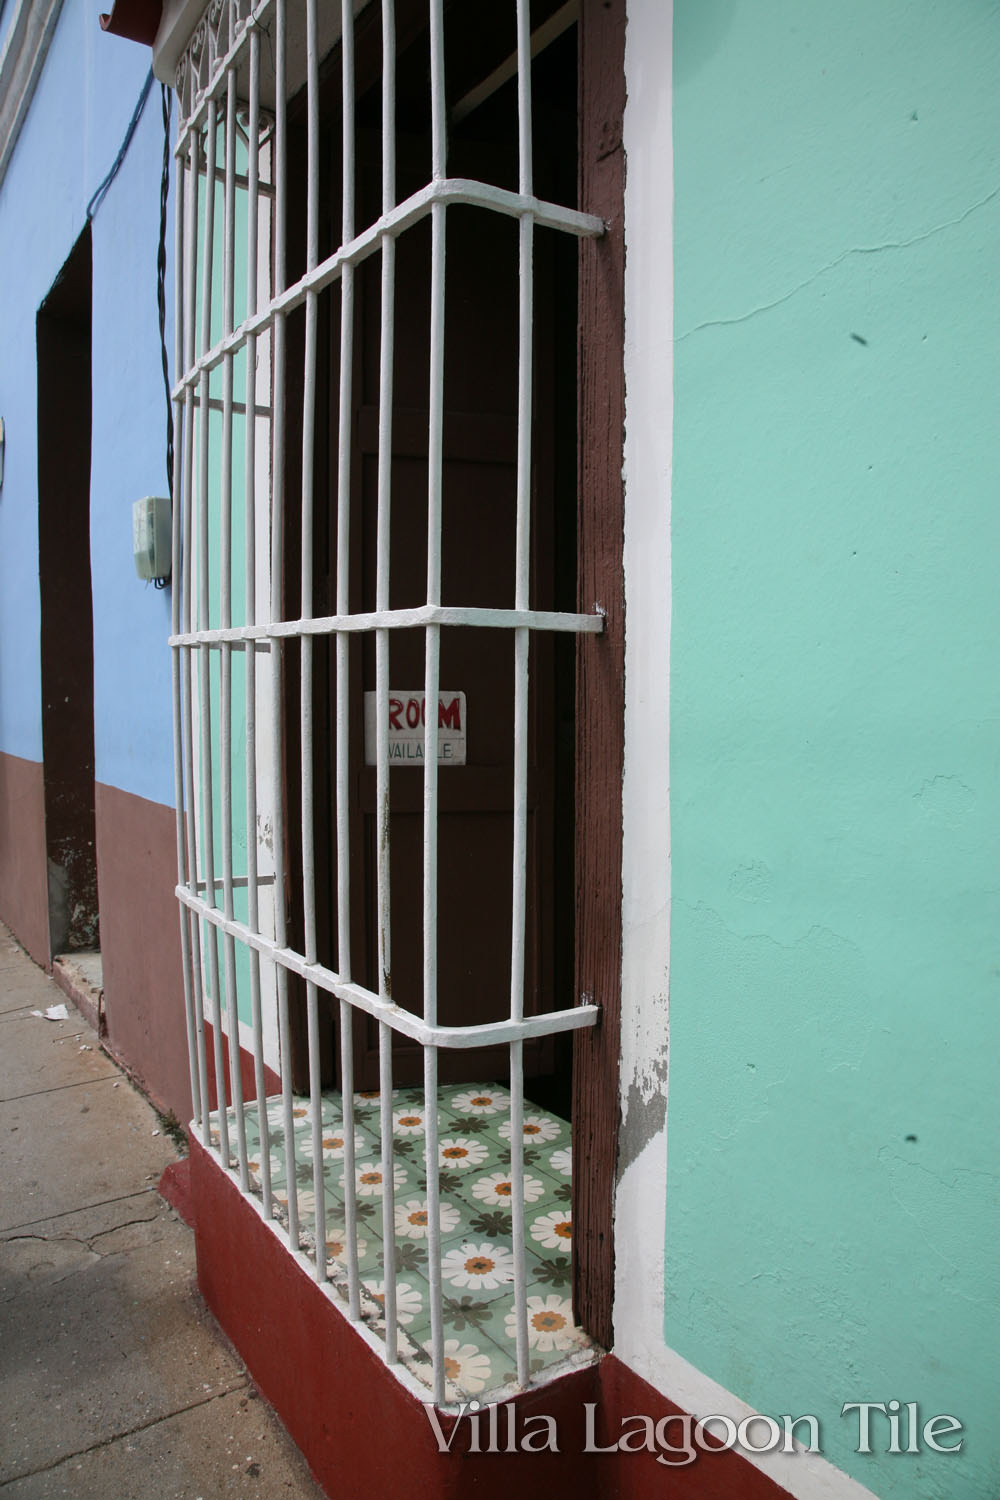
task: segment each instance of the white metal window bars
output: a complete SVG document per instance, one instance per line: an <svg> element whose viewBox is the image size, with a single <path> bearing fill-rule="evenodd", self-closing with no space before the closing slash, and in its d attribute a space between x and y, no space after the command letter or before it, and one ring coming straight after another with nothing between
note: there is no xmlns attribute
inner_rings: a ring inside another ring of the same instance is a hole
<svg viewBox="0 0 1000 1500"><path fill-rule="evenodd" d="M512 1224L518 1385L530 1382L525 1255L522 1050L525 1039L595 1024L593 1004L524 1016L529 640L531 631L600 632L601 615L532 610L529 600L533 282L533 236L538 225L578 237L601 235L601 220L533 196L529 4L516 0L519 180L517 192L447 175L442 0L429 2L432 173L423 189L397 202L394 127L394 12L392 0L382 0L382 212L377 222L357 232L355 206L353 3L341 6L343 192L340 246L319 258L319 54L316 0L213 0L178 70L176 237L176 426L172 631L179 901L192 1098L201 1142L250 1194L237 998L248 990L264 1219L272 1221L264 1039L270 1000L277 1013L285 1161L294 1162L288 974L306 984L316 1246L308 1270L327 1289L318 1006L320 991L337 998L340 1017L348 1314L362 1316L356 1236L352 1022L357 1010L377 1019L379 1036L385 1359L398 1360L393 1184L392 1037L399 1032L422 1045L424 1066L428 1265L434 1400L445 1404L437 1122L437 1050L505 1042L510 1050ZM420 1016L394 1005L387 988L390 956L388 693L390 631L424 630L426 702L438 699L441 631L453 626L511 630L514 649L514 853L509 1016L489 1025L442 1026L437 1019L438 717L426 714L423 766L423 1010ZM456 203L516 218L519 225L519 282L515 590L512 609L442 605L441 564L446 213ZM397 237L429 215L432 235L427 582L425 605L393 610L389 601L394 254ZM376 659L378 991L352 980L350 960L348 801L348 644L354 632L374 633ZM375 611L351 614L348 600L354 280L356 266L376 253L382 257ZM311 566L318 296L338 279L341 285L335 614L313 615ZM337 973L317 962L313 861L312 710L313 638L335 637ZM281 657L286 641L300 640L304 951L288 944L283 858ZM301 305L305 316L301 521L301 617L281 619L286 446L300 438L283 430L287 315ZM305 29L307 108L307 224L305 273L286 283L288 11ZM286 1231L290 1251L301 1259L299 1190L289 1164ZM273 123L261 104L262 43L275 70ZM218 1143L212 1142L206 1015L211 1025ZM243 508L235 495L236 430L243 417ZM236 259L245 259L245 288L237 284ZM222 255L215 239L221 188ZM242 548L242 583L232 567Z"/></svg>

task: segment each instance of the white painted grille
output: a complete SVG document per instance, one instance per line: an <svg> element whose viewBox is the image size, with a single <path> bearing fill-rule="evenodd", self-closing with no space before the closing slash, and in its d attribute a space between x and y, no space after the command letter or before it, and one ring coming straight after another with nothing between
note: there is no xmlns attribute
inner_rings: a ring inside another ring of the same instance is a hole
<svg viewBox="0 0 1000 1500"><path fill-rule="evenodd" d="M339 245L320 258L320 55L332 44L330 8L311 0L213 1L178 72L176 406L173 646L180 903L192 1093L201 1140L250 1193L240 1042L253 1057L263 1213L271 1218L265 1059L280 1058L286 1161L293 1152L289 974L305 980L314 1167L312 1187L317 1245L325 1240L320 1064L320 994L338 1001L342 1079L348 1312L361 1317L356 1228L352 1052L353 1016L361 1011L378 1021L382 1139L385 1355L397 1359L393 1176L393 1034L408 1036L423 1048L433 1396L444 1402L437 1120L438 1050L504 1043L510 1050L512 1210L518 1381L528 1384L523 1138L523 1043L530 1038L594 1024L595 1005L524 1015L529 657L531 632L600 632L601 616L532 610L529 594L531 550L533 247L538 226L576 237L602 234L600 220L532 195L531 32L527 0L516 2L519 179L517 191L448 176L442 0L429 6L431 177L420 190L397 202L394 113L395 39L392 0L382 4L382 192L380 217L359 230L355 221L354 6L341 7L342 213ZM390 635L399 630L424 631L426 703L438 702L441 632L455 628L512 631L514 670L512 934L509 1015L488 1025L442 1026L437 1009L438 721L427 713L423 757L423 1007L420 1015L394 1005L387 982L391 959L390 780L387 740ZM518 221L519 283L515 586L510 608L442 604L441 569L446 215L457 204ZM430 218L431 264L426 602L393 610L389 592L396 245L409 229ZM358 631L374 638L376 713L378 988L352 979L350 903L349 639ZM375 609L351 613L349 592L355 272L369 256L381 259ZM314 614L312 565L319 297L340 282L334 612ZM313 646L318 635L333 640L336 747L332 778L336 839L336 971L318 961L314 845ZM288 97L293 84L305 84L308 145L304 274L288 282ZM286 897L285 777L301 783L302 948L290 946ZM302 431L285 430L289 313L304 309ZM286 518L292 505L300 507L302 557L299 617L281 618ZM299 767L285 744L281 661L290 641L299 641ZM286 1228L290 1249L300 1254L299 1190L289 1169ZM301 444L302 496L285 495L286 456ZM311 1273L326 1283L326 1256L312 1254ZM213 1072L221 1108L210 1111Z"/></svg>

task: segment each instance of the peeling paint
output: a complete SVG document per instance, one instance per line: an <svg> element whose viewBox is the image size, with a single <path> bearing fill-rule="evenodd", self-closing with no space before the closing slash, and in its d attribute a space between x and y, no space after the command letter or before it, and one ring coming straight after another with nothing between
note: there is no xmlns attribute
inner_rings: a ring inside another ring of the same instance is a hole
<svg viewBox="0 0 1000 1500"><path fill-rule="evenodd" d="M932 821L940 822L950 827L959 827L971 815L976 803L975 793L956 776L939 775L925 782L914 797L921 812Z"/></svg>
<svg viewBox="0 0 1000 1500"><path fill-rule="evenodd" d="M741 900L752 902L771 900L771 871L764 861L754 860L736 867L730 876L729 885L730 892Z"/></svg>
<svg viewBox="0 0 1000 1500"><path fill-rule="evenodd" d="M616 1173L619 1181L649 1143L663 1132L666 1122L666 1095L667 1067L665 1057L657 1069L659 1088L654 1091L647 1086L642 1088L634 1082L629 1086L622 1105L623 1116L619 1139L619 1156Z"/></svg>

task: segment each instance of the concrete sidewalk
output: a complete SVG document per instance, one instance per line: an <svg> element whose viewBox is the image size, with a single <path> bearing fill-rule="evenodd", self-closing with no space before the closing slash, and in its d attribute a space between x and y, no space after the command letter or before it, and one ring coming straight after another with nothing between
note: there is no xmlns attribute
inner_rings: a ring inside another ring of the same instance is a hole
<svg viewBox="0 0 1000 1500"><path fill-rule="evenodd" d="M5 1500L207 1500L230 1495L252 1500L323 1500L301 1457L263 1400L197 1294L192 1232L156 1193L158 1177L178 1153L154 1112L99 1047L97 1037L57 988L0 927L0 1495ZM46 1008L67 1003L67 1020L45 1020Z"/></svg>

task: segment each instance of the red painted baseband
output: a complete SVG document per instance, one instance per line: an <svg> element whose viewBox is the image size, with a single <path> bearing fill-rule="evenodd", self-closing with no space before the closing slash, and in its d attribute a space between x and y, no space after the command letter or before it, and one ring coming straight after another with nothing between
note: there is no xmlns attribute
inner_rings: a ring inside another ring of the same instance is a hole
<svg viewBox="0 0 1000 1500"><path fill-rule="evenodd" d="M404 1489L408 1500L465 1500L471 1490L479 1500L510 1500L511 1495L585 1496L603 1500L650 1500L664 1496L685 1500L777 1500L788 1493L734 1452L702 1453L689 1466L665 1466L649 1451L623 1452L615 1448L628 1416L681 1417L682 1411L613 1356L515 1398L501 1414L499 1452L469 1452L472 1427L467 1417L460 1421L449 1452L442 1452L424 1405L406 1389L301 1267L204 1149L192 1141L190 1166L199 1284L206 1301L243 1358L257 1386L279 1414L327 1495L387 1497ZM526 1434L545 1432L544 1424L530 1421L541 1414L553 1418L560 1452L506 1452L509 1421L519 1445ZM591 1410L593 1448L613 1448L611 1452L586 1451L588 1404ZM480 1420L480 1448L487 1445L486 1418ZM455 1419L440 1417L446 1440Z"/></svg>
<svg viewBox="0 0 1000 1500"><path fill-rule="evenodd" d="M614 1479L611 1487L600 1493L612 1500L652 1500L665 1495L683 1500L788 1500L789 1492L735 1451L720 1449L712 1453L698 1452L693 1462L682 1467L660 1464L650 1452L618 1453L614 1462ZM598 1442L606 1445L619 1439L628 1425L628 1418L638 1413L649 1416L657 1424L664 1418L676 1419L666 1429L666 1442L680 1449L685 1444L679 1424L684 1418L693 1423L692 1418L613 1355L609 1353L601 1363L600 1402L597 1426Z"/></svg>
<svg viewBox="0 0 1000 1500"><path fill-rule="evenodd" d="M218 1105L215 1074L214 1030L207 1020L205 1026L208 1091L210 1109L215 1110ZM251 1052L241 1046L240 1051L241 1085L245 1102L250 1102L256 1099L256 1087L254 1061ZM281 1093L281 1077L265 1065L264 1070L264 1086L266 1095L270 1096ZM228 1101L230 1096L230 1070L228 1038L223 1033L222 1040L223 1068L226 1085L225 1093Z"/></svg>

